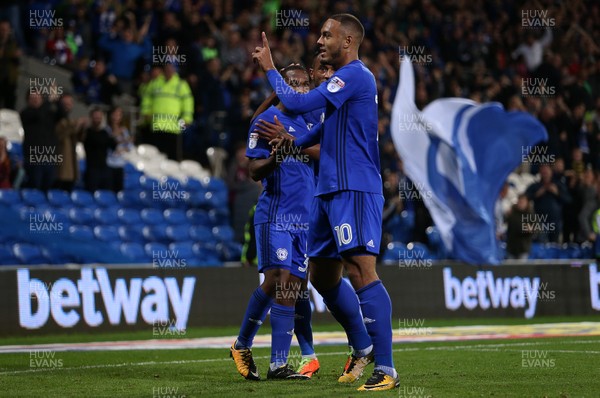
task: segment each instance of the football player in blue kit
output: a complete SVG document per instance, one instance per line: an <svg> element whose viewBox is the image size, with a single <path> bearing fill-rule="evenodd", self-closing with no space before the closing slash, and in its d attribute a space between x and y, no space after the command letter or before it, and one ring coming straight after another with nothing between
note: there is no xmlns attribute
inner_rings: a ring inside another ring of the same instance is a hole
<svg viewBox="0 0 600 398"><path fill-rule="evenodd" d="M297 370L301 374L311 376L320 370L320 364L314 350L312 326L312 310L308 294L302 295L296 302L294 331L300 347L302 358ZM279 137L293 139L297 138L286 130L282 123L274 116L273 120L269 121L256 117L274 103L279 103L275 92L258 107L253 118L257 122L254 132L258 132L260 137L264 138L271 142ZM331 77L332 72L331 66L322 64L316 53L314 58L312 67L308 70L312 89L316 87ZM324 119L325 108L302 114L309 130L317 129ZM314 159L315 185L318 177L318 158L319 144L312 147ZM308 278L303 281L301 292L308 292Z"/></svg>
<svg viewBox="0 0 600 398"><path fill-rule="evenodd" d="M266 139L260 138L253 123L250 129L246 154L250 160L249 169L251 177L256 181L261 180L264 188L257 204L254 219L257 247L259 270L265 277L263 283L254 291L247 308L238 337L230 349L230 353L240 374L248 380L261 380L252 356L252 342L269 309L272 332L271 363L266 379L310 379L309 375L300 374L289 366L287 361L294 329L296 299L308 299L301 290L302 282L306 278L308 265L307 250L307 240L309 211L314 194L314 175L308 151L286 151L286 147L272 148ZM273 120L276 115L288 132L299 138L308 133L307 123L302 116L289 113L280 103L277 107L272 106L259 115L260 119ZM280 88L300 92L308 92L309 80L306 70L298 65L291 65L281 70L287 85Z"/></svg>
<svg viewBox="0 0 600 398"><path fill-rule="evenodd" d="M349 364L338 381L346 384L359 379L368 363L375 362L373 374L358 390L381 391L399 387L399 379L393 363L392 350L391 301L385 288L377 275L375 266L381 240L383 200L379 161L377 91L375 78L358 57L358 50L364 36L364 28L357 18L349 14L337 14L326 20L322 27L318 42L321 61L331 65L335 72L329 80L307 94L280 89L286 84L275 68L266 36L263 31L263 46L255 49L252 56L265 72L272 87L279 88L277 95L288 111L303 114L325 107L325 118L322 131L296 138L293 147L308 147L320 142L320 163L319 178L311 213L308 243L311 266L311 282L320 293L331 312L344 328L354 350ZM342 281L342 269L345 269L355 291Z"/></svg>

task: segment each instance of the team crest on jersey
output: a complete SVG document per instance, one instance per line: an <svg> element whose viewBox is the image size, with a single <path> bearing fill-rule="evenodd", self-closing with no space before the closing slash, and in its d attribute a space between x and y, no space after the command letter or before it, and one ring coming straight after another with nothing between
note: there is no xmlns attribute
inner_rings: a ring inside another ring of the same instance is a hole
<svg viewBox="0 0 600 398"><path fill-rule="evenodd" d="M254 149L257 145L259 135L257 134L259 133L250 133L249 140L249 147L250 149Z"/></svg>
<svg viewBox="0 0 600 398"><path fill-rule="evenodd" d="M338 92L341 89L345 86L345 82L338 77L334 75L330 80L327 85L327 90L332 93Z"/></svg>
<svg viewBox="0 0 600 398"><path fill-rule="evenodd" d="M278 248L276 251L276 255L279 260L282 261L286 260L288 256L288 251L284 248Z"/></svg>

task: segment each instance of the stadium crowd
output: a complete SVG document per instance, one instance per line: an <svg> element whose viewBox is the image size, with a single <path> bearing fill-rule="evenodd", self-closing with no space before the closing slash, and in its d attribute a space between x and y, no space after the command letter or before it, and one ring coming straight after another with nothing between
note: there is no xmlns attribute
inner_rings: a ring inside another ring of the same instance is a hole
<svg viewBox="0 0 600 398"><path fill-rule="evenodd" d="M535 115L546 127L550 140L524 156L524 164L510 176L497 204L498 236L508 241L508 254L513 257L526 256L532 239L555 242L581 242L594 240L598 231L593 218L600 205L600 44L595 41L600 35L600 3L582 0L563 2L544 1L420 0L321 1L149 0L57 0L20 2L18 20L10 13L17 48L72 71L75 97L92 106L114 107L119 96L131 96L142 110L140 121L156 112L143 109L152 84L169 69L189 88L193 102L190 116L176 115L185 120L185 129L175 130L184 151L178 158L191 158L207 165L206 148L223 147L229 154L230 207L248 209L256 202L260 187L249 178L244 151L250 119L257 106L270 94L269 84L249 55L260 42L260 31L266 31L278 67L294 62L310 63L323 19L330 14L348 12L358 16L367 31L359 56L377 78L381 166L386 202L384 214L387 241L398 239L394 231L405 210L414 216L409 241L427 242L426 228L433 224L419 195L406 194L419 188L406 178L390 137L390 115L397 86L400 56L410 56L417 74L416 103L420 108L440 97L459 96L482 102L497 101L510 110L525 110ZM56 17L64 18L64 27L56 29L27 29L29 10L34 10L56 10ZM3 87L11 87L11 60L3 51L0 71ZM92 121L70 121L72 129L94 129ZM2 102L9 108L15 91L2 89ZM110 138L91 151L109 150L117 144ZM134 142L148 141L143 122ZM0 43L7 43L6 25L0 23ZM109 177L101 173L92 177L92 184ZM535 228L540 219L554 228ZM521 214L539 214L524 223ZM24 120L26 140L33 133ZM232 211L242 217L247 211Z"/></svg>

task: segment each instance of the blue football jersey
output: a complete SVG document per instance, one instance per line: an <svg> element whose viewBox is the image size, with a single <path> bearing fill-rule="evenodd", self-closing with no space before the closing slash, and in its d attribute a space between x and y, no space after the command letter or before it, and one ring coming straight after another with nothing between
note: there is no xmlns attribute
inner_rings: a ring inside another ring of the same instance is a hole
<svg viewBox="0 0 600 398"><path fill-rule="evenodd" d="M303 116L307 124L308 129L311 130L315 128L320 128L324 121L325 115L325 109L322 108L303 114ZM315 160L313 163L313 167L315 179L314 180L316 185L318 184L319 166L319 160Z"/></svg>
<svg viewBox="0 0 600 398"><path fill-rule="evenodd" d="M316 196L339 191L350 190L382 194L378 141L378 118L376 81L373 75L360 60L355 60L337 70L331 78L316 88L327 100L322 134L318 183Z"/></svg>
<svg viewBox="0 0 600 398"><path fill-rule="evenodd" d="M310 207L314 193L314 183L313 162L296 147L292 147L284 156L282 163L268 176L262 180L263 189L257 205L254 220L255 225L266 223L278 223L281 229L287 230L308 229L308 224ZM287 114L272 106L256 118L256 122L260 119L273 122L275 114L291 136L300 137L308 133L307 123L301 115ZM271 150L267 140L259 137L257 133L253 132L256 124L252 124L250 128L246 152L246 156L250 158L266 159L270 156Z"/></svg>

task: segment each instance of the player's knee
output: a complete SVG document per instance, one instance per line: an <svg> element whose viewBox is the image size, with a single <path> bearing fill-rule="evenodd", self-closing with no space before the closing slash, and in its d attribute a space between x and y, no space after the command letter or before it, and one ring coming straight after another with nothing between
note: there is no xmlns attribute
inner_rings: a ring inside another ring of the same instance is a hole
<svg viewBox="0 0 600 398"><path fill-rule="evenodd" d="M277 286L281 283L283 272L282 274L281 269L274 268L267 270L264 274L265 278L261 286L264 292L269 296L274 298L276 292Z"/></svg>

